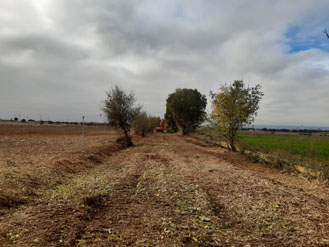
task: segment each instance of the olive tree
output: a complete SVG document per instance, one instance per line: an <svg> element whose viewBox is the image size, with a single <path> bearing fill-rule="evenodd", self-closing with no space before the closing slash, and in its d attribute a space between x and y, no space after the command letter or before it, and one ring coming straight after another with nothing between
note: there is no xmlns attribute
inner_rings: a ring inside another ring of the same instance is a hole
<svg viewBox="0 0 329 247"><path fill-rule="evenodd" d="M190 133L196 129L202 122L206 114L205 110L207 103L206 96L201 94L197 89L176 89L176 91L168 96L167 100L166 109L166 118L167 122L173 121L172 125L176 125L176 124L182 128L182 135L186 135Z"/></svg>
<svg viewBox="0 0 329 247"><path fill-rule="evenodd" d="M228 141L229 147L232 151L236 151L235 145L236 135L238 130L244 125L248 125L253 122L259 108L259 103L261 99L264 94L260 91L262 86L258 85L254 87L245 87L243 80L235 80L232 85L226 85L222 86L217 94L212 92L210 92L212 99L212 110L211 117L213 121L219 128L223 132L224 136Z"/></svg>
<svg viewBox="0 0 329 247"><path fill-rule="evenodd" d="M105 104L103 108L108 120L110 126L116 127L121 130L124 136L126 145L128 147L133 145L130 135L131 126L138 115L140 111L141 107L135 106L135 96L133 92L129 93L129 94L122 90L119 86L116 85L110 89L112 90L106 91L107 97L104 102Z"/></svg>

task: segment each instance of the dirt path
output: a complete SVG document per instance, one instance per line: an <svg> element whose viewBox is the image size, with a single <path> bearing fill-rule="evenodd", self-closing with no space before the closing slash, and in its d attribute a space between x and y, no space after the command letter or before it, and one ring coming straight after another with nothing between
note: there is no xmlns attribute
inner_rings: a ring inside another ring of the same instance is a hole
<svg viewBox="0 0 329 247"><path fill-rule="evenodd" d="M289 174L258 164L251 163L237 154L231 154L223 149L210 147L193 138L184 138L174 135L160 134L138 141L135 147L119 151L103 158L102 163L68 181L64 184L44 193L38 204L19 208L16 212L0 218L0 245L5 246L249 246L329 246L329 189L314 181L310 181L305 178Z"/></svg>

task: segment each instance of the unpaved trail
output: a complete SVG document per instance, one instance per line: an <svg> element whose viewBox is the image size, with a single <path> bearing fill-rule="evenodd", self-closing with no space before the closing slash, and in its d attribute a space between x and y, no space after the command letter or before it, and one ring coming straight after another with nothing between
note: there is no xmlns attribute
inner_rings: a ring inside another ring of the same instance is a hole
<svg viewBox="0 0 329 247"><path fill-rule="evenodd" d="M232 154L223 149L210 147L196 139L167 134L160 134L136 141L136 146L113 153L102 159L100 164L56 187L44 192L44 196L35 204L19 208L15 211L0 218L0 245L5 246L249 246L329 246L329 189L318 182L270 168L260 164L251 163L239 154Z"/></svg>

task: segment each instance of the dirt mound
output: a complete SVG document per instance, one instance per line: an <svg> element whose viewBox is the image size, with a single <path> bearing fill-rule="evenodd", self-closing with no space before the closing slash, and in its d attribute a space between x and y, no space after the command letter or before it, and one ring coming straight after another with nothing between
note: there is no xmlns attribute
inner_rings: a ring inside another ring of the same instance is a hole
<svg viewBox="0 0 329 247"><path fill-rule="evenodd" d="M56 162L41 166L35 166L24 169L26 173L21 176L12 176L9 181L6 182L7 190L0 190L0 214L5 214L9 209L16 208L24 204L30 204L41 195L42 191L51 189L63 183L63 182L74 174L85 173L97 166L105 162L108 157L123 149L123 146L118 144L112 144L110 145L93 149L88 151L88 153L80 155L74 160L69 160L65 159L57 161Z"/></svg>

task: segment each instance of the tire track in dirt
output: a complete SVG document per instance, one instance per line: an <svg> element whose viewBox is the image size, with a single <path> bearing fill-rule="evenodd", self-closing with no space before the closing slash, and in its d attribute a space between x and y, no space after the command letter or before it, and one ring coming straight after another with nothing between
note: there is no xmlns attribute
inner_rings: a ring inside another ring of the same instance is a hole
<svg viewBox="0 0 329 247"><path fill-rule="evenodd" d="M131 175L124 178L114 187L114 191L110 198L100 212L90 221L76 241L79 246L218 246L213 238L214 236L218 235L216 229L212 229L211 224L205 221L202 217L207 214L207 208L204 208L205 200L201 195L196 194L192 184L189 184L187 188L185 178L178 176L171 168L174 161L164 152L167 147L166 142L161 141L156 145L152 143L153 138L150 138L151 147L147 144L135 152L136 160L138 164Z"/></svg>
<svg viewBox="0 0 329 247"><path fill-rule="evenodd" d="M324 188L324 184L317 186L317 180L312 180L299 174L295 173L290 173L284 170L280 170L279 168L266 165L258 163L252 162L246 157L238 153L234 153L230 152L223 148L217 148L215 149L211 147L206 143L199 139L189 138L182 139L187 142L203 148L199 148L200 152L213 156L219 159L227 162L233 165L239 169L248 171L252 172L256 176L267 181L271 186L278 187L277 190L281 190L282 193L290 193L292 197L293 195L302 193L306 197L311 200L315 200L317 203L322 204L328 199L327 196L329 192L329 188L323 193L316 190L317 187ZM305 187L305 183L306 184L310 185Z"/></svg>
<svg viewBox="0 0 329 247"><path fill-rule="evenodd" d="M106 243L113 242L118 242L122 241L121 236L116 234L115 229L124 224L132 224L130 216L137 219L139 215L131 214L132 209L137 202L135 196L138 182L141 175L141 169L136 174L132 174L122 178L113 188L113 192L110 197L105 200L101 205L94 204L94 202L90 202L91 206L95 205L98 209L98 212L94 214L91 218L87 220L86 227L78 233L73 245L76 246L103 246L107 246Z"/></svg>
<svg viewBox="0 0 329 247"><path fill-rule="evenodd" d="M207 154L211 155L227 162L241 170L249 171L255 176L267 182L268 186L272 187L276 187L277 191L283 194L287 194L290 196L302 195L307 200L315 201L317 203L321 205L328 204L327 193L320 193L317 195L312 194L318 191L304 186L306 181L310 186L315 185L316 180L309 180L305 177L297 176L299 174L293 173L289 173L285 171L281 171L277 168L257 163L252 163L245 157L239 154L231 154L226 152L222 153L215 153L212 151L203 151ZM326 192L329 192L328 188ZM320 187L323 189L323 186Z"/></svg>
<svg viewBox="0 0 329 247"><path fill-rule="evenodd" d="M117 153L94 169L86 171L87 184L82 183L78 178L72 189L72 193L81 193L85 190L98 190L100 186L111 184L111 191L87 194L76 204L69 204L70 197L57 198L19 211L0 224L0 246L3 238L5 246L159 246L244 246L248 244L254 246L328 246L327 235L329 201L325 194L326 189L318 186L319 193L313 196L306 180L269 169L255 169L245 162L245 159L234 156L231 162L229 155L221 152L216 153L215 149L194 143L186 143L184 139L174 135L155 135L144 139L136 146ZM99 186L93 186L98 182L97 177L102 180ZM5 232L1 228L7 224Z"/></svg>
<svg viewBox="0 0 329 247"><path fill-rule="evenodd" d="M214 152L213 148L208 148L193 141L187 140L189 144L198 145L193 152L212 156L219 161L218 167L210 166L204 161L204 167L198 169L198 176L191 176L194 183L199 184L208 195L210 204L215 214L224 221L223 228L236 233L231 239L242 246L248 240L251 245L262 246L290 246L294 245L309 246L329 246L329 241L326 237L328 233L328 211L329 207L328 188L314 184L303 178L286 173L282 174L279 170L248 162L244 157L238 158L239 155L222 152ZM313 186L320 191L309 188Z"/></svg>
<svg viewBox="0 0 329 247"><path fill-rule="evenodd" d="M144 150L138 151L133 148L124 150L113 155L110 160L99 166L98 169L103 169L106 174L109 166L113 174L108 177L108 182L113 184L111 189L112 193L85 197L82 204L66 206L67 201L62 199L53 201L46 201L38 205L31 206L14 214L13 216L0 223L0 227L5 225L0 231L0 243L4 243L4 246L99 246L118 245L123 246L134 245L134 242L139 241L139 237L138 233L145 232L145 208L150 206L148 193L137 192L138 185L147 186L148 182L145 179L140 185L140 177L145 170L143 163L157 158L149 154L144 154ZM98 175L94 173L94 169L86 173L91 178ZM144 216L143 220L138 219ZM73 187L74 190L79 189ZM80 191L72 191L78 193Z"/></svg>
<svg viewBox="0 0 329 247"><path fill-rule="evenodd" d="M114 150L117 152L107 152L108 148L104 147L100 151L88 156L99 161L93 168L85 169L80 173L75 173L78 186L83 186L82 188L76 187L71 187L73 191L67 191L73 194L67 198L60 198L52 200L51 198L40 198L39 203L18 209L17 211L7 215L0 220L0 246L29 246L72 246L76 245L76 240L80 238L81 234L95 216L96 217L110 199L111 193L106 194L102 193L89 196L87 192L86 197L78 196L79 201L75 202L70 202L72 196L81 193L85 190L84 186L88 185L80 184L79 176L88 179L93 179L99 177L99 173L112 171L113 175L110 175L108 183L111 183L120 185L124 180L118 181L117 177L124 168L122 156L120 150ZM72 181L67 181L66 187L70 190ZM61 189L57 194L63 193ZM57 186L52 189L56 190Z"/></svg>

